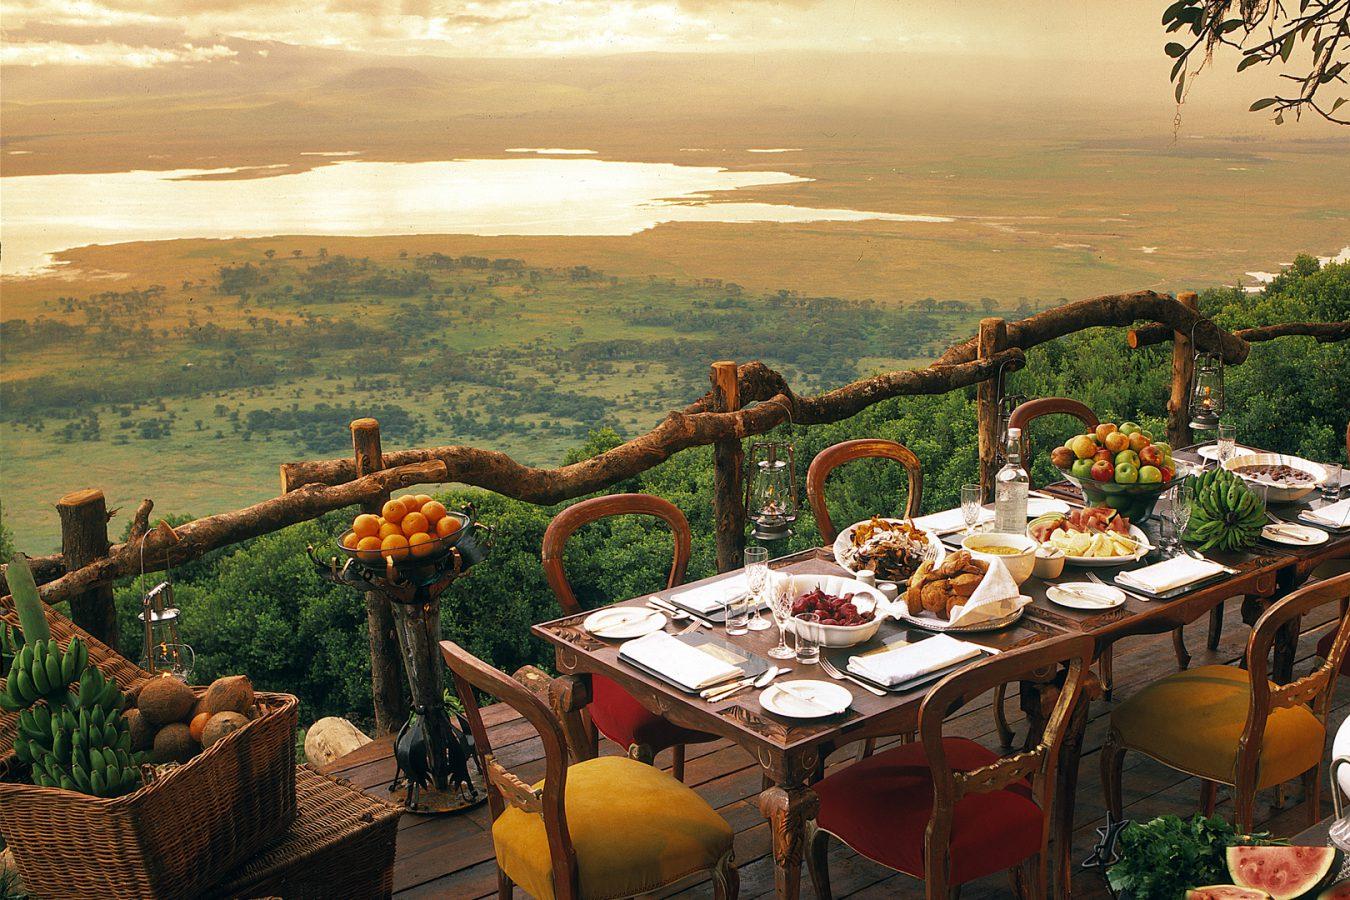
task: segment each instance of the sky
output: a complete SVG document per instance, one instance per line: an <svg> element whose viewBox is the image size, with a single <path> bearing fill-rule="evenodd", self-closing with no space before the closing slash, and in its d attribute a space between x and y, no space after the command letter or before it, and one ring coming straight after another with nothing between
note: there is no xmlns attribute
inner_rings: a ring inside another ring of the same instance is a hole
<svg viewBox="0 0 1350 900"><path fill-rule="evenodd" d="M0 0L0 62L17 65L114 65L140 68L228 61L238 53L229 38L364 51L390 55L527 58L647 52L712 53L767 53L780 51L889 52L947 52L1063 60L1159 55L1165 39L1158 23L1162 4L1136 0L963 0L522 0L314 0L304 3L269 0Z"/></svg>

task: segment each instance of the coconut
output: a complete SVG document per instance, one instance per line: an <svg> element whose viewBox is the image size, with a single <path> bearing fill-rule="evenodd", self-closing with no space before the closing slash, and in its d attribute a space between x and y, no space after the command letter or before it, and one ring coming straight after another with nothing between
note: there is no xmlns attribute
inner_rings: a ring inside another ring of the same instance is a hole
<svg viewBox="0 0 1350 900"><path fill-rule="evenodd" d="M148 681L141 689L138 698L137 706L148 722L155 725L162 726L187 719L196 701L196 697L192 690L184 683L166 675Z"/></svg>
<svg viewBox="0 0 1350 900"><path fill-rule="evenodd" d="M249 721L245 716L236 712L228 711L215 714L206 724L202 734L202 744L203 748L209 748L226 735L247 725Z"/></svg>
<svg viewBox="0 0 1350 900"><path fill-rule="evenodd" d="M148 750L152 747L156 729L144 718L139 709L133 708L125 711L122 715L128 726L131 743L131 750L135 752Z"/></svg>
<svg viewBox="0 0 1350 900"><path fill-rule="evenodd" d="M215 714L228 711L245 714L253 704L255 699L252 684L246 675L236 675L219 678L212 683L201 700L201 711Z"/></svg>
<svg viewBox="0 0 1350 900"><path fill-rule="evenodd" d="M164 726L155 734L151 759L155 763L186 762L197 752L198 746L192 739L188 725L180 722L175 722Z"/></svg>

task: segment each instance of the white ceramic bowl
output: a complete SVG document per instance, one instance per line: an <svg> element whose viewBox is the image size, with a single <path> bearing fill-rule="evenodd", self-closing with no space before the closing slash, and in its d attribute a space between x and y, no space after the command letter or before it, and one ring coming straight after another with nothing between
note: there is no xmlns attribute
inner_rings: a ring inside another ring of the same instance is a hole
<svg viewBox="0 0 1350 900"><path fill-rule="evenodd" d="M1035 576L1044 580L1052 580L1058 578L1063 572L1066 562L1066 557L1063 551L1053 548L1048 549L1043 546L1035 552L1035 560L1033 570Z"/></svg>
<svg viewBox="0 0 1350 900"><path fill-rule="evenodd" d="M1272 484L1267 487L1266 497L1269 502L1280 503L1295 502L1305 497L1326 480L1327 474L1326 469L1319 464L1296 456L1273 453L1250 453L1229 458L1224 464L1224 468L1233 471L1242 466L1265 464L1266 465L1285 465L1309 474L1313 479L1304 485L1293 487L1279 487ZM1236 472L1251 487L1257 489L1259 498L1261 488L1266 482L1258 481Z"/></svg>
<svg viewBox="0 0 1350 900"><path fill-rule="evenodd" d="M1004 563L1015 582L1019 586L1032 575L1036 561L1036 551L1041 545L1033 539L1024 535L990 532L969 535L962 540L962 548L970 551L973 557L987 563L997 559ZM981 552L982 547L1004 547L1016 549L1016 554L1001 554Z"/></svg>
<svg viewBox="0 0 1350 900"><path fill-rule="evenodd" d="M872 611L876 613L870 622L854 626L829 625L803 622L794 617L788 618L786 628L796 635L801 628L807 636L815 639L822 647L835 648L849 647L866 642L876 635L889 610L889 606L883 595L875 588L856 580L840 576L800 574L792 576L794 601L803 595L818 588L828 595L839 596L851 593L855 595L852 601L861 613Z"/></svg>

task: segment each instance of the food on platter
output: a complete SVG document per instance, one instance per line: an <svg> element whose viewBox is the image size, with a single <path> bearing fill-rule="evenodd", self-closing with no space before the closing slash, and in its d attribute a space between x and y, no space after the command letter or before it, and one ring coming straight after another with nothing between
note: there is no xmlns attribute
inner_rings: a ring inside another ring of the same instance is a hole
<svg viewBox="0 0 1350 900"><path fill-rule="evenodd" d="M1155 442L1151 434L1132 422L1125 422L1118 427L1113 423L1102 423L1089 432L1077 435L1051 452L1051 460L1056 467L1080 480L1119 484L1166 484L1176 476L1176 467L1170 445L1164 442Z"/></svg>
<svg viewBox="0 0 1350 900"><path fill-rule="evenodd" d="M792 615L816 614L820 624L827 625L852 626L867 624L875 618L875 612L869 607L864 613L852 602L855 594L849 593L839 596L828 594L818 587L795 599L792 606Z"/></svg>
<svg viewBox="0 0 1350 900"><path fill-rule="evenodd" d="M922 562L909 581L904 600L908 609L917 613L920 609L944 618L950 618L952 609L965 603L974 593L988 570L988 564L974 558L968 550L959 550L949 555L940 566L934 567L927 561Z"/></svg>
<svg viewBox="0 0 1350 900"><path fill-rule="evenodd" d="M1230 876L1237 886L1265 892L1275 900L1293 900L1306 896L1313 896L1334 879L1340 868L1341 852L1336 847L1318 846L1232 846L1226 850L1226 859Z"/></svg>
<svg viewBox="0 0 1350 900"><path fill-rule="evenodd" d="M443 549L462 526L460 519L447 511L443 504L423 494L391 499L384 504L379 515L366 513L356 516L349 531L341 538L342 546L367 563L379 563L383 558L398 562L429 557Z"/></svg>
<svg viewBox="0 0 1350 900"><path fill-rule="evenodd" d="M919 567L924 560L930 546L928 533L908 520L890 520L880 517L874 517L853 527L851 538L851 559L843 561L852 564L855 569L867 568L873 571L879 581L906 581Z"/></svg>
<svg viewBox="0 0 1350 900"><path fill-rule="evenodd" d="M1006 556L1015 556L1020 555L1023 551L1016 547L996 545L992 545L981 548L981 552L993 555Z"/></svg>
<svg viewBox="0 0 1350 900"><path fill-rule="evenodd" d="M1234 473L1254 480L1263 481L1286 486L1294 487L1315 483L1316 479L1311 473L1283 464L1251 464L1236 466L1231 469Z"/></svg>
<svg viewBox="0 0 1350 900"><path fill-rule="evenodd" d="M1130 520L1111 508L1094 506L1071 511L1067 516L1049 515L1033 521L1029 527L1030 536L1041 542L1043 547L1061 551L1068 557L1097 558L1134 557L1142 545L1131 533Z"/></svg>
<svg viewBox="0 0 1350 900"><path fill-rule="evenodd" d="M1210 885L1187 890L1184 900L1269 900L1269 895L1263 891L1249 889L1234 885Z"/></svg>

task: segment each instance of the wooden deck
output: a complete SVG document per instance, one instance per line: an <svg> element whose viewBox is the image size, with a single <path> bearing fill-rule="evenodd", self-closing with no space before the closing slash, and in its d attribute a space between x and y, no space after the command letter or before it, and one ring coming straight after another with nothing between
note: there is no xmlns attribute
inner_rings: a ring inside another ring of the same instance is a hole
<svg viewBox="0 0 1350 900"><path fill-rule="evenodd" d="M400 823L394 888L399 897L477 898L495 894L496 880L486 806L468 815L440 818L405 815ZM760 772L747 753L725 741L690 747L686 778L734 827L743 898L772 897L773 875L767 827L754 802L761 787ZM1127 756L1123 790L1127 816L1146 818L1165 813L1190 814L1198 810L1200 782L1133 754ZM1093 703L1081 765L1076 807L1075 861L1085 858L1105 817L1098 761L1110 705ZM921 884L861 858L838 845L830 858L833 887L838 898L923 897ZM540 746L531 727L501 703L483 710L499 760L529 782L543 776ZM1116 698L1126 697L1148 682L1176 669L1169 635L1127 639L1115 647ZM389 741L378 741L335 763L329 771L382 796L394 770ZM1213 653L1204 648L1206 620L1186 628L1193 666L1236 660L1243 652L1249 629L1241 623L1236 600L1228 601L1221 649ZM1295 781L1281 807L1275 790L1264 791L1257 805L1257 822L1281 836L1302 831L1307 822L1299 788ZM951 730L997 748L988 697L984 705L969 707L949 725ZM1329 615L1304 623L1298 673L1310 668L1315 641L1326 629ZM1006 877L993 876L966 886L963 899L1012 896ZM1074 872L1074 898L1109 897L1097 873L1081 870ZM1340 679L1331 725L1332 734L1350 710L1350 679ZM707 881L684 885L666 896L711 897ZM846 764L853 756L850 748L835 754L834 765ZM1016 726L1021 722L1015 699L1008 700L1008 712ZM1221 790L1219 813L1231 813L1231 802ZM618 753L618 748L602 739L601 753ZM803 896L813 896L804 871ZM1331 809L1324 789L1324 816Z"/></svg>

